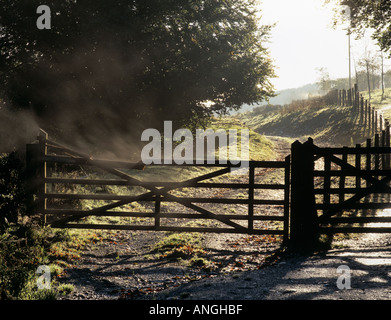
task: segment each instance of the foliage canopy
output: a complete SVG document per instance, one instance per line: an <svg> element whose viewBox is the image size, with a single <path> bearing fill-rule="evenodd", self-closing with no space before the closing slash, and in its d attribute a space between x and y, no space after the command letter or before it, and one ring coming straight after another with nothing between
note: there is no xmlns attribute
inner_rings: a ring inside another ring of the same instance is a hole
<svg viewBox="0 0 391 320"><path fill-rule="evenodd" d="M387 0L326 0L326 2L336 2L341 8L334 22L336 24L345 22L349 23L350 19L350 30L359 35L363 33L365 29L369 28L374 30L373 38L377 41L382 50L391 53L391 1ZM344 10L343 6L348 6L349 10Z"/></svg>
<svg viewBox="0 0 391 320"><path fill-rule="evenodd" d="M255 1L239 0L210 1L200 0L122 0L118 1L86 0L45 1L51 10L51 30L39 30L36 26L38 15L36 11L41 2L37 0L22 0L18 1L0 0L0 76L3 93L14 109L30 109L37 115L40 125L49 131L53 129L63 137L70 132L86 137L93 136L102 142L104 137L127 134L138 139L140 131L149 127L160 128L165 120L173 120L175 125L197 126L214 112L222 113L240 108L243 103L250 104L273 96L273 88L269 79L274 76L273 66L265 45L272 26L262 26Z"/></svg>

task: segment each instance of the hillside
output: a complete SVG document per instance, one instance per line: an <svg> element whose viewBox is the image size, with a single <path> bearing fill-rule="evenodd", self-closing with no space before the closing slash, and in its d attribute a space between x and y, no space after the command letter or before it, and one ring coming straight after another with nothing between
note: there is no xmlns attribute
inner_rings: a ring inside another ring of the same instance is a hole
<svg viewBox="0 0 391 320"><path fill-rule="evenodd" d="M291 103L293 100L302 99L306 99L310 95L314 95L318 94L319 89L317 83L308 84L297 88L292 88L281 90L276 92L276 97L270 98L268 102L265 101L260 103L257 105L243 105L241 109L236 113L241 113L254 110L254 108L270 104L273 105L283 105Z"/></svg>
<svg viewBox="0 0 391 320"><path fill-rule="evenodd" d="M350 146L362 142L366 139L368 134L360 124L357 117L352 111L350 107L340 107L332 105L328 106L316 106L309 107L304 101L300 107L293 108L276 106L269 106L259 107L251 111L235 115L234 118L240 121L246 126L259 133L268 136L274 136L287 137L302 140L312 137L316 143L323 145L336 146ZM391 118L391 89L386 89L385 99L381 101L381 94L380 90L372 92L372 105L379 111L384 112L385 118ZM365 94L363 93L364 98L366 98Z"/></svg>

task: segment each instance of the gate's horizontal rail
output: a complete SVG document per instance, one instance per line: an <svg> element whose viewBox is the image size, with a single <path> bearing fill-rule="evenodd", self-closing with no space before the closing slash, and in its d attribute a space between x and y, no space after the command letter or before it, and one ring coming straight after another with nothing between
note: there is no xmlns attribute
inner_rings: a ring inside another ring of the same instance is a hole
<svg viewBox="0 0 391 320"><path fill-rule="evenodd" d="M173 218L196 219L209 219L213 220L214 218L206 216L200 216L200 214L194 213L163 213L145 212L147 213L139 212L113 211L106 211L96 215L103 216L109 216L132 217L146 218L149 217L154 218L157 216L160 218ZM46 214L63 215L83 215L90 212L83 210L73 210L51 209L47 209L42 213ZM260 221L284 221L285 217L283 216L254 215L252 219ZM248 215L219 214L215 214L215 217L223 217L228 219L237 220L248 220Z"/></svg>
<svg viewBox="0 0 391 320"><path fill-rule="evenodd" d="M322 195L327 194L354 194L360 191L364 191L368 188L363 187L361 188L340 188L320 189L314 189L314 194L318 194ZM372 188L369 194L384 193L384 189L383 189L380 187L378 187L378 192L376 192L376 188Z"/></svg>
<svg viewBox="0 0 391 320"><path fill-rule="evenodd" d="M330 227L321 227L317 229L320 234L326 234L345 233L391 233L391 228L385 227L336 227L338 228Z"/></svg>
<svg viewBox="0 0 391 320"><path fill-rule="evenodd" d="M51 199L90 200L125 200L134 201L134 196L128 195L102 194L64 194L46 193L44 198ZM189 201L195 203L212 203L235 204L249 204L250 200L248 199L242 199L210 198L197 198L185 197L187 198L177 197L173 198L173 199L163 196L157 200L164 202L168 202ZM256 205L283 205L287 202L284 200L260 200L252 200L252 203ZM142 199L142 201L156 201L157 199L153 195L149 195Z"/></svg>
<svg viewBox="0 0 391 320"><path fill-rule="evenodd" d="M349 155L349 154L353 155L358 154L358 155L375 154L391 154L391 148L389 147L363 147L359 148L321 148L321 152L317 148L313 154L322 156L326 154L327 155Z"/></svg>
<svg viewBox="0 0 391 320"><path fill-rule="evenodd" d="M220 188L243 189L247 189L251 186L249 184L233 183L208 183L198 182L194 183L174 182L142 182L142 185L136 182L126 180L112 179L77 179L55 178L46 178L45 183L71 184L100 185L114 185L151 187L153 186L155 187L186 188L192 187L197 188ZM269 184L255 184L250 187L257 189L272 189L281 190L285 189L285 185Z"/></svg>
<svg viewBox="0 0 391 320"><path fill-rule="evenodd" d="M140 162L135 163L133 162L117 161L109 160L78 158L71 157L65 156L60 156L46 155L43 157L43 161L48 162L68 164L79 165L106 166L110 166L111 168L134 169L138 169L144 163ZM212 163L208 163L207 160L190 160L195 163L184 163L179 166L203 167L239 167L243 165L242 161L234 164L229 161L215 161ZM257 167L262 168L285 168L286 164L284 161L249 161L249 166ZM178 166L177 164L166 164L162 162L161 164L150 164L147 166Z"/></svg>
<svg viewBox="0 0 391 320"><path fill-rule="evenodd" d="M334 224L348 223L346 224L354 223L391 223L391 217L367 216L360 216L356 217L334 217L327 219L327 223Z"/></svg>
<svg viewBox="0 0 391 320"><path fill-rule="evenodd" d="M258 235L266 234L279 235L284 235L284 230L272 230L248 229L245 231L236 229L224 228L190 227L159 226L156 227L152 226L122 225L114 224L80 224L72 223L70 224L52 224L52 227L70 228L85 229L97 229L120 230L133 230L156 231L161 231L184 232L192 232L215 233L231 233L242 234L244 233Z"/></svg>
<svg viewBox="0 0 391 320"><path fill-rule="evenodd" d="M356 209L364 209L362 210L369 209L382 209L391 208L391 203L339 203L337 204L315 204L315 208L321 210L332 210L335 208L337 208L341 210Z"/></svg>
<svg viewBox="0 0 391 320"><path fill-rule="evenodd" d="M391 175L391 170L382 169L376 170L354 170L344 169L342 170L332 170L328 171L314 170L314 176L317 177L321 177L342 176L363 176L367 177L380 176L384 176Z"/></svg>

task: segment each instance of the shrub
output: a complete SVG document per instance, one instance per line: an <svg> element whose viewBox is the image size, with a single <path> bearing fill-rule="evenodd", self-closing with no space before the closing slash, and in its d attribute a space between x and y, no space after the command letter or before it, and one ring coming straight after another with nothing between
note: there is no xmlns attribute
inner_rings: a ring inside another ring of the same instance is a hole
<svg viewBox="0 0 391 320"><path fill-rule="evenodd" d="M51 299L56 297L52 291L42 292L36 288L36 279L37 275L35 273L39 265L45 265L49 264L52 258L49 254L50 249L54 243L67 240L67 236L63 231L55 232L48 227L44 228L34 225L13 225L5 230L0 236L0 299ZM55 276L63 270L59 266L51 266L51 273Z"/></svg>
<svg viewBox="0 0 391 320"><path fill-rule="evenodd" d="M3 231L7 224L10 223L17 222L19 216L25 213L26 194L25 194L23 174L24 165L16 152L0 155L0 232Z"/></svg>

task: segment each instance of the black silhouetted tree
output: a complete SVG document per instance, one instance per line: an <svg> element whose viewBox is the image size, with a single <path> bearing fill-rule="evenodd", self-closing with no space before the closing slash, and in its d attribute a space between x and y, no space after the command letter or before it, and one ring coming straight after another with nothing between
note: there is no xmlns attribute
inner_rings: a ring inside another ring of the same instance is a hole
<svg viewBox="0 0 391 320"><path fill-rule="evenodd" d="M373 36L382 50L391 54L391 1L387 0L324 0L328 3L330 2L335 3L343 9L349 7L350 17L343 13L343 10L338 10L338 13L335 18L334 24L346 23L346 19L350 20L350 30L357 35L362 35L367 29L371 29L374 31Z"/></svg>
<svg viewBox="0 0 391 320"><path fill-rule="evenodd" d="M121 0L117 1L89 0L46 1L45 5L51 8L51 30L40 30L35 26L39 15L36 11L42 0L22 0L18 1L0 0L0 78L3 95L9 99L13 108L33 110L42 126L63 136L71 131L87 137L93 132L94 137L112 136L114 131L120 134L129 134L137 140L141 130L152 127L160 129L164 120L172 120L175 126L198 126L211 115L239 109L242 104L251 104L273 96L273 87L269 81L275 74L266 44L272 26L262 25L255 1L241 0L212 1L198 0Z"/></svg>

